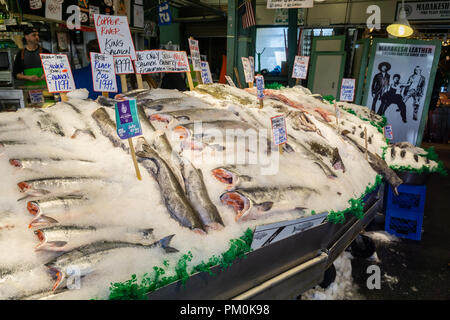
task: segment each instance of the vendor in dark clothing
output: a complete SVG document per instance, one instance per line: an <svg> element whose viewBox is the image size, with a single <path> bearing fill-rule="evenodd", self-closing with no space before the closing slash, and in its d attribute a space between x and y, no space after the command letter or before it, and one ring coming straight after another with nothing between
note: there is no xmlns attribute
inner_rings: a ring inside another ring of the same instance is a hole
<svg viewBox="0 0 450 320"><path fill-rule="evenodd" d="M13 68L13 76L17 79L26 81L24 85L40 85L45 86L46 84L43 70L39 53L49 53L49 51L39 46L40 39L37 28L31 27L27 27L24 31L24 37L27 44L16 55Z"/></svg>

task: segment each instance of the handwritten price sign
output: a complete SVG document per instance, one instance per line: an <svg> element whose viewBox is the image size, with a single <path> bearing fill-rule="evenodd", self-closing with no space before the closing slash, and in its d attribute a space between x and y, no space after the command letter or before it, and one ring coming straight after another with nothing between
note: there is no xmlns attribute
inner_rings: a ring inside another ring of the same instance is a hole
<svg viewBox="0 0 450 320"><path fill-rule="evenodd" d="M130 56L115 56L114 59L115 73L118 74L130 74L134 73L134 70L132 60Z"/></svg>
<svg viewBox="0 0 450 320"><path fill-rule="evenodd" d="M136 54L130 31L128 21L126 16L115 16L94 14L94 22L101 52L107 54L115 56L130 56L134 61L136 58Z"/></svg>
<svg viewBox="0 0 450 320"><path fill-rule="evenodd" d="M198 42L198 40L190 39L189 40L189 46L191 54L191 58L194 72L195 71L202 71L201 59L200 54Z"/></svg>
<svg viewBox="0 0 450 320"><path fill-rule="evenodd" d="M145 50L143 51L137 51L137 59L135 62L136 73L141 74L155 73L162 72L190 72L188 59L185 51L154 50Z"/></svg>
<svg viewBox="0 0 450 320"><path fill-rule="evenodd" d="M273 141L275 145L279 145L283 144L287 142L287 134L285 117L284 115L281 115L277 116L271 117L271 122L273 138Z"/></svg>
<svg viewBox="0 0 450 320"><path fill-rule="evenodd" d="M115 73L114 61L113 56L104 54L96 53L90 53L91 61L93 84L93 90L99 92L117 92L117 85Z"/></svg>
<svg viewBox="0 0 450 320"><path fill-rule="evenodd" d="M350 102L354 101L355 91L355 79L349 78L343 78L342 81L341 86L340 97L340 101L346 101Z"/></svg>
<svg viewBox="0 0 450 320"><path fill-rule="evenodd" d="M254 78L254 74L252 73L252 69L251 64L248 58L245 57L241 57L242 62L245 76L245 81L248 83L253 83Z"/></svg>
<svg viewBox="0 0 450 320"><path fill-rule="evenodd" d="M60 92L67 92L72 91L76 89L68 58L66 54L40 54L41 61L44 71L45 78L47 85L49 93Z"/></svg>
<svg viewBox="0 0 450 320"><path fill-rule="evenodd" d="M307 77L309 58L308 56L296 56L295 58L293 70L292 78L302 79L306 79Z"/></svg>
<svg viewBox="0 0 450 320"><path fill-rule="evenodd" d="M259 76L255 76L256 85L257 89L257 98L259 99L263 99L264 97L264 77L261 75L257 75Z"/></svg>
<svg viewBox="0 0 450 320"><path fill-rule="evenodd" d="M207 61L201 61L201 68L202 66L201 74L202 82L205 84L213 83L212 76L210 70L209 65Z"/></svg>

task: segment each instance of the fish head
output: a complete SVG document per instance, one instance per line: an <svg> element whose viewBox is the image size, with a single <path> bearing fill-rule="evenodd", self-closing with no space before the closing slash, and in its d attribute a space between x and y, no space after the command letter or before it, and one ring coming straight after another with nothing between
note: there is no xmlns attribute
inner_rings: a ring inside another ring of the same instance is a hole
<svg viewBox="0 0 450 320"><path fill-rule="evenodd" d="M63 288L66 281L66 276L65 271L61 268L55 266L51 266L47 265L48 270L55 281L55 282L52 288L52 291L55 292L59 289Z"/></svg>
<svg viewBox="0 0 450 320"><path fill-rule="evenodd" d="M29 201L27 204L27 209L29 212L31 214L38 217L41 212L40 208L38 203L34 201Z"/></svg>
<svg viewBox="0 0 450 320"><path fill-rule="evenodd" d="M171 115L160 113L156 114L152 114L150 117L151 122L152 121L156 121L163 122L168 124L169 123L173 120L173 117Z"/></svg>
<svg viewBox="0 0 450 320"><path fill-rule="evenodd" d="M225 183L231 185L236 184L237 180L235 175L230 171L226 169L222 168L217 168L212 170L212 174L214 178L223 183Z"/></svg>
<svg viewBox="0 0 450 320"><path fill-rule="evenodd" d="M21 161L17 159L10 159L9 162L12 166L19 168L22 168L23 167Z"/></svg>
<svg viewBox="0 0 450 320"><path fill-rule="evenodd" d="M251 201L246 197L237 192L226 192L220 196L220 199L223 204L230 206L234 209L236 214L235 221L238 221L243 217L250 211L251 207Z"/></svg>
<svg viewBox="0 0 450 320"><path fill-rule="evenodd" d="M201 151L205 148L205 144L199 141L191 139L187 140L182 141L180 145L182 150L186 150Z"/></svg>
<svg viewBox="0 0 450 320"><path fill-rule="evenodd" d="M190 130L183 126L179 125L174 128L173 131L172 131L175 137L179 137L181 140L189 138L191 135L191 134Z"/></svg>
<svg viewBox="0 0 450 320"><path fill-rule="evenodd" d="M19 189L20 187L21 192L25 192L31 189L32 188L31 184L30 184L26 182L19 182L18 185Z"/></svg>
<svg viewBox="0 0 450 320"><path fill-rule="evenodd" d="M28 227L29 229L34 228L46 226L50 225L51 224L55 224L59 222L57 220L47 216L43 215L39 215L31 221Z"/></svg>
<svg viewBox="0 0 450 320"><path fill-rule="evenodd" d="M41 250L54 251L65 251L64 247L67 245L67 241L49 241L47 238L46 233L42 230L39 229L34 231L34 233L38 239L39 240L39 244L35 246L35 250L37 251Z"/></svg>

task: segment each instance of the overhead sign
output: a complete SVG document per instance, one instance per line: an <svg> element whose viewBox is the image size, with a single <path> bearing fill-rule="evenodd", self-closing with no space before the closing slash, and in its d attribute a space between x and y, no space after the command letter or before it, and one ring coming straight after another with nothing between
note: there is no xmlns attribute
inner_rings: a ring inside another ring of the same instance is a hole
<svg viewBox="0 0 450 320"><path fill-rule="evenodd" d="M135 73L134 70L133 63L130 56L115 56L114 59L115 73L118 74L130 74Z"/></svg>
<svg viewBox="0 0 450 320"><path fill-rule="evenodd" d="M328 213L320 213L322 214L313 215L309 217L296 219L295 220L278 222L276 223L259 226L258 225L255 229L251 246L252 249L255 250L268 245L279 241L287 238L294 235L305 231L315 227L323 223L327 217Z"/></svg>
<svg viewBox="0 0 450 320"><path fill-rule="evenodd" d="M269 9L290 8L312 8L315 1L311 0L267 0L267 8Z"/></svg>
<svg viewBox="0 0 450 320"><path fill-rule="evenodd" d="M245 57L241 57L242 62L245 76L245 82L248 83L253 83L254 78L254 74L252 74L252 71L251 64L248 58Z"/></svg>
<svg viewBox="0 0 450 320"><path fill-rule="evenodd" d="M69 61L67 55L63 54L40 54L41 61L43 68L48 90L50 93L59 92L67 92L72 91L76 89Z"/></svg>
<svg viewBox="0 0 450 320"><path fill-rule="evenodd" d="M190 52L191 54L191 58L194 72L195 71L202 71L201 59L200 54L198 40L190 39L188 39L189 43Z"/></svg>
<svg viewBox="0 0 450 320"><path fill-rule="evenodd" d="M169 3L167 2L163 2L159 4L158 9L158 23L160 26L167 25L171 24L172 22L171 11L170 13Z"/></svg>
<svg viewBox="0 0 450 320"><path fill-rule="evenodd" d="M117 56L122 56L129 55L134 61L136 58L136 54L129 27L127 16L117 16L94 14L94 22L101 53Z"/></svg>
<svg viewBox="0 0 450 320"><path fill-rule="evenodd" d="M273 142L275 145L279 145L283 144L287 142L287 134L285 117L284 115L281 115L277 116L271 117L271 121L272 131Z"/></svg>
<svg viewBox="0 0 450 320"><path fill-rule="evenodd" d="M136 100L132 99L133 100L126 100L117 102L115 106L117 133L121 139L126 139L134 137L140 135L142 135L142 131L137 111Z"/></svg>
<svg viewBox="0 0 450 320"><path fill-rule="evenodd" d="M90 54L92 71L93 90L97 92L118 92L117 86L115 70L114 60L113 56L105 54L91 52Z"/></svg>
<svg viewBox="0 0 450 320"><path fill-rule="evenodd" d="M309 56L295 56L292 78L305 79L307 78L308 67L309 65Z"/></svg>
<svg viewBox="0 0 450 320"><path fill-rule="evenodd" d="M343 78L342 80L340 94L340 101L342 101L353 102L354 100L355 94L356 80L352 78Z"/></svg>
<svg viewBox="0 0 450 320"><path fill-rule="evenodd" d="M190 72L189 64L187 56L185 51L152 50L146 50L142 51L136 51L137 58L135 64L136 73L141 74L155 73L162 72Z"/></svg>
<svg viewBox="0 0 450 320"><path fill-rule="evenodd" d="M201 76L203 84L206 84L213 83L212 76L210 70L209 65L207 61L201 61Z"/></svg>
<svg viewBox="0 0 450 320"><path fill-rule="evenodd" d="M255 76L255 77L257 92L257 98L259 99L263 99L264 97L264 78L262 75L259 75Z"/></svg>
<svg viewBox="0 0 450 320"><path fill-rule="evenodd" d="M450 1L446 0L440 1L404 1L404 7L406 14L406 18L411 21L424 20L450 20ZM400 0L397 4L396 15L397 20L402 6Z"/></svg>
<svg viewBox="0 0 450 320"><path fill-rule="evenodd" d="M231 77L227 75L225 75L225 77L229 85L233 87L237 87L236 86Z"/></svg>

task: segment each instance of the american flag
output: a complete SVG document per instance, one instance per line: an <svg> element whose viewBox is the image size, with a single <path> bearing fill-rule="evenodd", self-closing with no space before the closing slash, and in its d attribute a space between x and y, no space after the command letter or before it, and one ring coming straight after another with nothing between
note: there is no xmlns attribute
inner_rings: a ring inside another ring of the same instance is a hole
<svg viewBox="0 0 450 320"><path fill-rule="evenodd" d="M245 3L245 12L242 17L242 22L244 30L245 29L256 25L255 17L252 6L251 1L252 0L247 0Z"/></svg>

